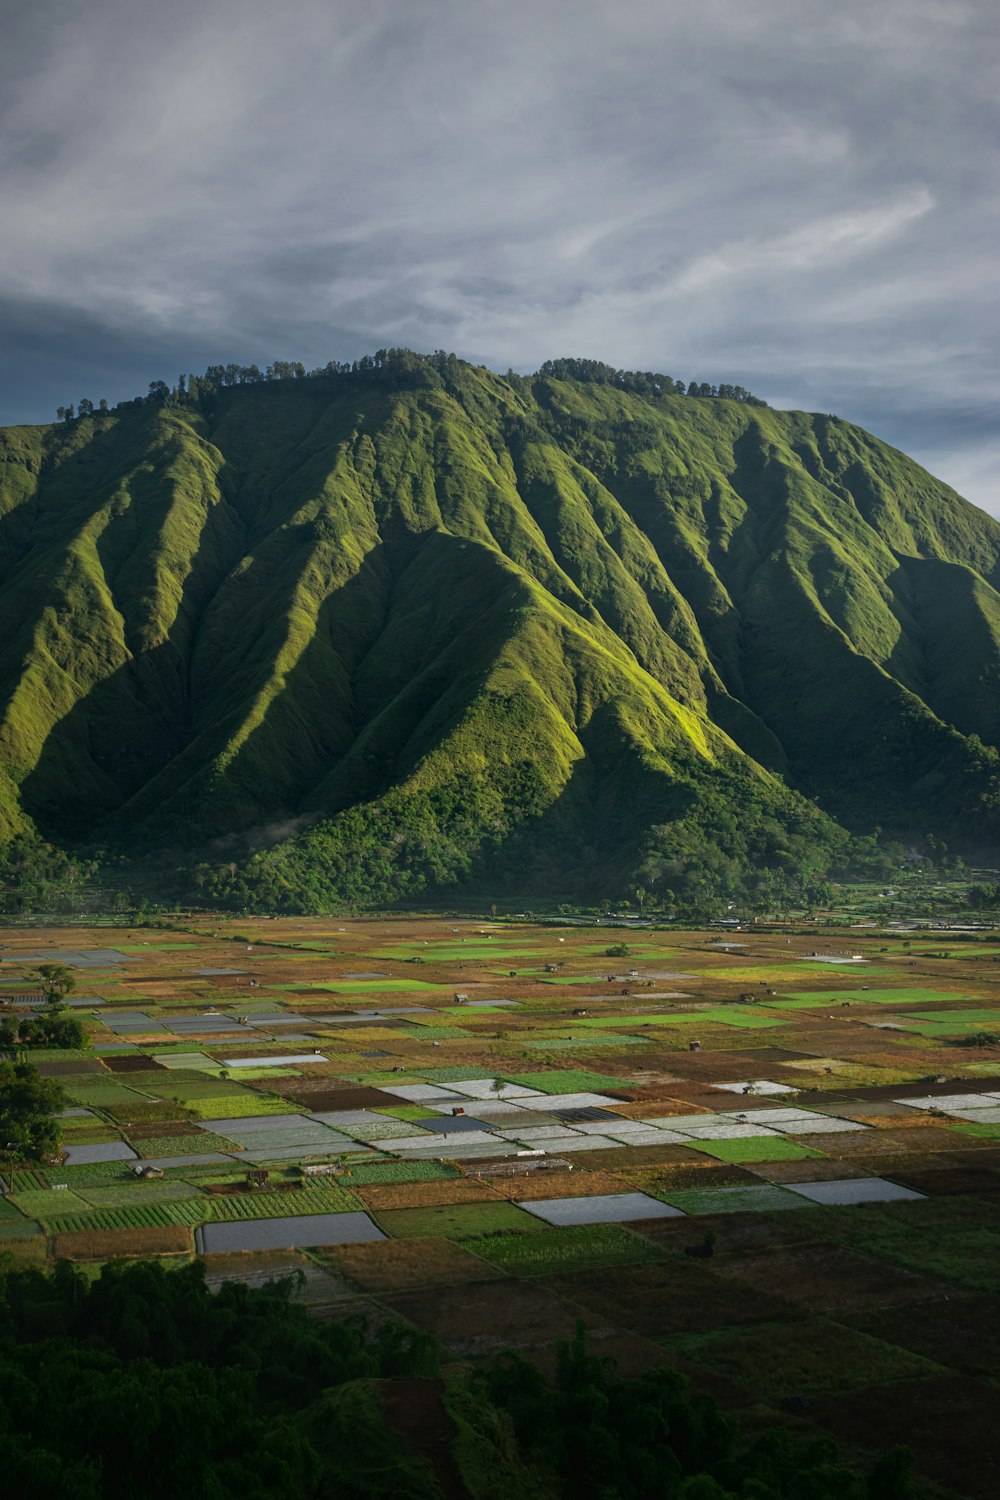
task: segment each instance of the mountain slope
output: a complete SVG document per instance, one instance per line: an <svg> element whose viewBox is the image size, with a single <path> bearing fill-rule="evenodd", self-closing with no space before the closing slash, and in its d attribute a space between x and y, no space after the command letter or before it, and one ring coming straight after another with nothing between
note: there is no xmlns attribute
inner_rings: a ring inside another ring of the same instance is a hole
<svg viewBox="0 0 1000 1500"><path fill-rule="evenodd" d="M909 838L930 832L983 848L999 834L1000 527L893 450L844 422L732 400L673 394L588 366L562 361L533 378L502 378L452 359L394 355L373 369L176 394L57 426L0 431L0 820L7 835L37 832L61 846L106 845L201 867L198 881L246 898L315 905L368 893L382 899L459 881L493 889L612 892L637 879L684 889L732 886L747 868L806 880L848 854L850 835L880 825Z"/></svg>

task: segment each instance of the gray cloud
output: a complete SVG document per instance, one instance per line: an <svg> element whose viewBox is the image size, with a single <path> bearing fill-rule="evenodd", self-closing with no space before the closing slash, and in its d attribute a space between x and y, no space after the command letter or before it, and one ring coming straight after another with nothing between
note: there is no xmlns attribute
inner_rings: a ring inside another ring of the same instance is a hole
<svg viewBox="0 0 1000 1500"><path fill-rule="evenodd" d="M217 359L348 358L385 343L447 348L497 367L530 368L553 354L579 354L690 378L740 381L777 403L839 412L907 449L978 502L1000 512L997 423L997 100L1000 96L1000 15L989 0L755 0L703 0L695 9L671 0L295 0L177 0L169 7L136 6L133 0L38 0L12 17L0 71L0 190L7 208L0 265L0 417L45 421L57 400L131 394L149 379Z"/></svg>

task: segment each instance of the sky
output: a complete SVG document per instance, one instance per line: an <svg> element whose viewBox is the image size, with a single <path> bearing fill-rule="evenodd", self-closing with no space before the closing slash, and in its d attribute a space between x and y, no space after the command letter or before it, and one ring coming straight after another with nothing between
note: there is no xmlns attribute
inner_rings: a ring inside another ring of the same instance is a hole
<svg viewBox="0 0 1000 1500"><path fill-rule="evenodd" d="M775 405L836 413L904 449L974 502L1000 515L1000 254L1000 8L991 0L479 0L178 0L154 7L130 0L3 0L0 70L0 423L52 420L56 406L86 397L116 401L209 363L301 359L308 367L390 346L447 350L497 369L533 370L545 358L576 355L681 378L743 384Z"/></svg>

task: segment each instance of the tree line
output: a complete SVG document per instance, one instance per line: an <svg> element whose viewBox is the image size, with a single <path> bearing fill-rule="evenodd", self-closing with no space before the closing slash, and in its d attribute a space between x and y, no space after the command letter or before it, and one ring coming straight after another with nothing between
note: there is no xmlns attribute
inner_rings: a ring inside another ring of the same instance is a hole
<svg viewBox="0 0 1000 1500"><path fill-rule="evenodd" d="M544 362L537 373L541 377L613 386L627 393L648 397L683 395L694 397L726 399L765 408L769 404L740 385L724 383L719 385L693 381L686 383L663 373L630 371L618 369L599 361L574 358L565 358Z"/></svg>
<svg viewBox="0 0 1000 1500"><path fill-rule="evenodd" d="M427 355L401 348L389 348L347 363L333 360L309 370L301 361L275 360L267 365L230 363L209 365L203 374L180 374L173 386L161 379L150 382L146 395L120 402L112 409L105 398L96 403L88 399L57 408L57 420L64 423L144 404L185 403L196 404L224 389L295 380L366 378L379 375L402 376L422 369L454 374L461 363L455 354L439 350ZM520 376L510 369L504 378L512 382L546 378L610 385L625 392L651 398L674 395L731 400L763 408L767 403L738 384L679 381L666 374L621 370L596 360L562 358L544 362L534 375Z"/></svg>

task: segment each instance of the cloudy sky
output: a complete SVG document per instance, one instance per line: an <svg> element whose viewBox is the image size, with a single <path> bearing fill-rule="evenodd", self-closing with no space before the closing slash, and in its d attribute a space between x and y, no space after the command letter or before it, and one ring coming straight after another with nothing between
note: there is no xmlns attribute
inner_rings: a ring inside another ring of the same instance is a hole
<svg viewBox="0 0 1000 1500"><path fill-rule="evenodd" d="M576 354L691 379L741 382L778 405L837 412L905 449L976 502L1000 514L998 290L1000 10L991 0L408 0L186 0L155 6L128 0L6 0L0 62L0 422L50 420L56 405L85 396L115 400L212 361L300 358L309 366L391 345L447 349L497 368L533 369L545 357Z"/></svg>

